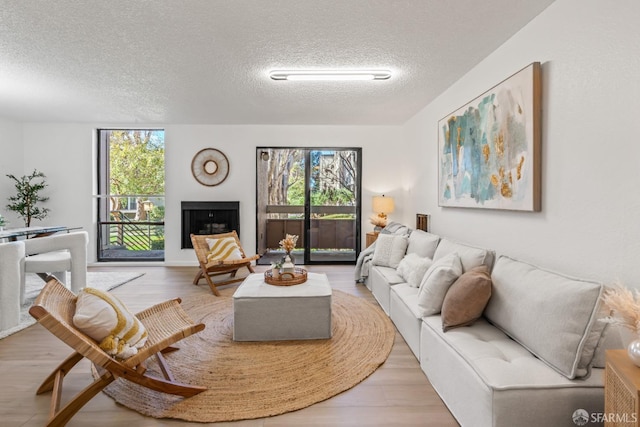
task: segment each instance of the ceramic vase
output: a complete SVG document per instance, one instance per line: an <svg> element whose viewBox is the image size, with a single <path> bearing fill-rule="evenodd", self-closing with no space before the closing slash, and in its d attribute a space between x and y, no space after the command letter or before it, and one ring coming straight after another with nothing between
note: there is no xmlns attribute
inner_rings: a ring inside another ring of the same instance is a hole
<svg viewBox="0 0 640 427"><path fill-rule="evenodd" d="M282 265L283 264L287 261L287 257L288 257L291 263L295 264L295 259L291 252L286 252L281 261Z"/></svg>
<svg viewBox="0 0 640 427"><path fill-rule="evenodd" d="M629 356L631 360L636 366L640 367L640 339L636 339L632 341L631 341L627 348L627 351Z"/></svg>

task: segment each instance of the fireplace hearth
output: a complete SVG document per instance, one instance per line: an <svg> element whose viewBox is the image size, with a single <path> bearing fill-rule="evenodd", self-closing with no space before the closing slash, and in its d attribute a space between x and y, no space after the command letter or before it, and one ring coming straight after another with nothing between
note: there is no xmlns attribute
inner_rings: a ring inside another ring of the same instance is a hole
<svg viewBox="0 0 640 427"><path fill-rule="evenodd" d="M181 202L182 216L182 249L189 248L193 248L190 238L190 234L204 235L225 233L235 230L240 236L239 206L239 202L184 201Z"/></svg>

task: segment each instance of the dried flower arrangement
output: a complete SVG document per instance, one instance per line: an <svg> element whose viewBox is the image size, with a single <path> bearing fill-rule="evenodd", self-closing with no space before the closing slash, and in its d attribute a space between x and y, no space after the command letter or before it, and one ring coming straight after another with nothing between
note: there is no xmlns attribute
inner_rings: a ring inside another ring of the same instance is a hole
<svg viewBox="0 0 640 427"><path fill-rule="evenodd" d="M298 239L298 235L294 235L286 234L286 237L279 242L280 248L284 250L286 252L291 252L295 247Z"/></svg>
<svg viewBox="0 0 640 427"><path fill-rule="evenodd" d="M613 311L613 315L600 320L610 323L620 325L631 330L636 334L640 334L640 290L631 291L618 283L605 291L602 297L602 301L606 307Z"/></svg>
<svg viewBox="0 0 640 427"><path fill-rule="evenodd" d="M370 223L375 226L384 228L387 224L387 218L376 215L372 215L370 218Z"/></svg>

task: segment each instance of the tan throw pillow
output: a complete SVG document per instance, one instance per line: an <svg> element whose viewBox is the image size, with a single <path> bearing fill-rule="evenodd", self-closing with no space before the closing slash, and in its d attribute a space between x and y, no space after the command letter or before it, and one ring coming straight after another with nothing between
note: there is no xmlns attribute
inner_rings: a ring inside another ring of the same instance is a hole
<svg viewBox="0 0 640 427"><path fill-rule="evenodd" d="M207 255L207 261L218 260L238 260L242 259L242 254L234 238L232 237L225 237L227 238L215 239L206 238L206 242L210 249Z"/></svg>
<svg viewBox="0 0 640 427"><path fill-rule="evenodd" d="M118 298L113 295L94 288L84 288L78 294L75 313L73 319L74 326L97 342L106 353L119 359L125 359L137 353L138 349L144 346L148 336L144 325L126 307Z"/></svg>
<svg viewBox="0 0 640 427"><path fill-rule="evenodd" d="M487 266L484 265L474 268L460 276L451 286L448 290L443 303L441 315L443 330L444 332L457 327L472 325L476 320L480 318L490 298L492 284L489 270Z"/></svg>

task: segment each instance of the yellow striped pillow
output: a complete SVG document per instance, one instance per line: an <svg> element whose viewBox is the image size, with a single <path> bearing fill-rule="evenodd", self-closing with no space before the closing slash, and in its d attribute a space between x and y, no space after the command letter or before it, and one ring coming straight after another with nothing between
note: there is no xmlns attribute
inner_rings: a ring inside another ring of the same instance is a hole
<svg viewBox="0 0 640 427"><path fill-rule="evenodd" d="M78 329L99 343L99 345L106 353L119 359L125 359L135 354L147 341L147 332L144 326L126 307L119 299L112 295L94 288L84 288L78 294L73 322Z"/></svg>
<svg viewBox="0 0 640 427"><path fill-rule="evenodd" d="M228 238L214 239L207 238L206 241L210 249L207 255L207 259L210 261L215 260L238 260L243 258L240 250L233 237L226 237Z"/></svg>

